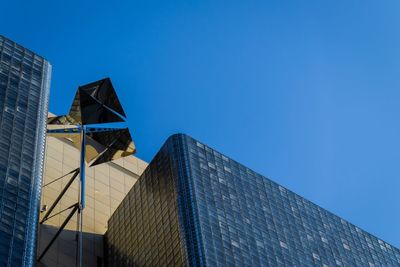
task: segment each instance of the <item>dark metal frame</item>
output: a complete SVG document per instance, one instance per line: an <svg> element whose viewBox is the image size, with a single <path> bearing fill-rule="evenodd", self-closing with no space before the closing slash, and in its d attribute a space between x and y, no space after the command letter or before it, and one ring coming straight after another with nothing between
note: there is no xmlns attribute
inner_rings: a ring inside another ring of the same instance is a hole
<svg viewBox="0 0 400 267"><path fill-rule="evenodd" d="M67 174L69 174L74 173L70 180L68 182L60 193L59 195L46 213L40 222L40 224L43 224L44 222L52 217L56 216L55 215L51 216L50 215L53 210L59 202L68 189L71 185L80 172L79 168L78 168ZM50 183L43 186L44 187L50 184ZM63 176L59 178L62 178L66 176Z"/></svg>
<svg viewBox="0 0 400 267"><path fill-rule="evenodd" d="M58 230L54 237L51 240L39 257L38 259L39 263L41 260L50 248L60 234L68 223L77 210L79 210L79 203L76 203L65 210L67 210L73 208Z"/></svg>

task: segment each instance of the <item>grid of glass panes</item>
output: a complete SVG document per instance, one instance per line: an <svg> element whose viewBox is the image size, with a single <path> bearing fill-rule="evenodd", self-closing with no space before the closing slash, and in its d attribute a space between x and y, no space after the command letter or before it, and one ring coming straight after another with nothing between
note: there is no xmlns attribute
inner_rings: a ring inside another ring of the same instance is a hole
<svg viewBox="0 0 400 267"><path fill-rule="evenodd" d="M108 245L108 258L109 266L185 266L186 258L185 248L181 240L181 234L178 221L176 179L176 175L174 175L170 155L171 146L164 146L160 152L134 185L131 190L114 213L108 222L107 241Z"/></svg>
<svg viewBox="0 0 400 267"><path fill-rule="evenodd" d="M203 245L205 262L207 266L400 266L400 253L398 249L390 245L292 192L208 147L187 136L182 136L186 143L189 157L185 160L190 167L191 179L194 185L192 189L199 218L199 225L201 236L196 242Z"/></svg>
<svg viewBox="0 0 400 267"><path fill-rule="evenodd" d="M184 135L173 135L165 144L109 221L109 262L111 266L126 265L166 266L172 262L162 255L175 255L180 260L174 265L206 266L400 266L400 251L392 246L305 199L191 138ZM159 218L161 214L169 214L168 220ZM169 237L171 232L177 233L178 228L180 233ZM156 227L161 223L162 228Z"/></svg>
<svg viewBox="0 0 400 267"><path fill-rule="evenodd" d="M50 66L47 61L4 37L0 36L0 266L6 266L9 262L13 266L32 266L35 260L37 219L40 194L45 132L45 126L49 88Z"/></svg>

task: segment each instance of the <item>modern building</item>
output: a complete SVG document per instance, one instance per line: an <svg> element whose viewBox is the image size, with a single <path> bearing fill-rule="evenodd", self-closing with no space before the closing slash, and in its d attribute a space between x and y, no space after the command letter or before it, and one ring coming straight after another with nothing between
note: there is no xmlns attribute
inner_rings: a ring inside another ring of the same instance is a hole
<svg viewBox="0 0 400 267"><path fill-rule="evenodd" d="M178 134L169 138L109 220L107 234L109 266L364 266L400 266L400 251L396 248L272 181L186 135Z"/></svg>
<svg viewBox="0 0 400 267"><path fill-rule="evenodd" d="M146 167L147 163L133 156L129 156L117 160L92 167L86 167L86 207L84 211L83 230L83 266L104 266L104 241L103 236L107 229L107 221L117 207ZM48 207L52 205L72 176L72 171L79 167L80 151L67 139L63 139L47 136L44 177L41 203L42 211L40 218L42 219ZM77 217L73 216L63 231L43 257L38 265L51 267L60 266L76 266L76 255L77 242L76 237ZM67 208L77 202L79 178L75 180L54 210L53 214L62 213L51 218L40 225L39 234L38 256L40 256L63 222L68 214Z"/></svg>
<svg viewBox="0 0 400 267"><path fill-rule="evenodd" d="M36 253L37 229L43 165L46 123L50 85L51 67L48 61L29 50L0 35L0 266L34 266L36 259Z"/></svg>

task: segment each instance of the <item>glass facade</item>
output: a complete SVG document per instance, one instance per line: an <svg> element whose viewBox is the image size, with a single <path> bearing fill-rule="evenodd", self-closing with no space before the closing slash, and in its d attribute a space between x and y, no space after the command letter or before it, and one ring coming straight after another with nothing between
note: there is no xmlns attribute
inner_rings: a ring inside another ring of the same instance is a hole
<svg viewBox="0 0 400 267"><path fill-rule="evenodd" d="M108 248L109 266L315 266L400 266L400 251L396 248L257 173L188 136L179 134L171 136L109 220L107 236Z"/></svg>
<svg viewBox="0 0 400 267"><path fill-rule="evenodd" d="M152 162L150 168L146 168L141 176L113 214L109 220L106 238L109 245L109 256L108 258L109 266L184 266L187 261L186 257L185 247L181 240L183 235L179 230L179 221L178 204L176 200L177 194L177 183L170 151L174 150L172 142L164 146Z"/></svg>
<svg viewBox="0 0 400 267"><path fill-rule="evenodd" d="M47 113L51 70L51 65L41 57L8 39L0 35L0 266L34 266L36 254L36 248L37 230L44 150Z"/></svg>

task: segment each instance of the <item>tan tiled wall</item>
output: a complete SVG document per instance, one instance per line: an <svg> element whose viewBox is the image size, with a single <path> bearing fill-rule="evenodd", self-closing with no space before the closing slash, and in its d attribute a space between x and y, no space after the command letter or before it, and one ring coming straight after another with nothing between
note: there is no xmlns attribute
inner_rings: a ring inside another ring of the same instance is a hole
<svg viewBox="0 0 400 267"><path fill-rule="evenodd" d="M146 167L147 163L133 156L129 156L112 162L86 168L86 207L84 210L84 224L83 228L85 233L95 235L84 235L89 239L93 236L101 236L106 232L107 222L110 216L118 206L127 193ZM45 167L43 186L55 180L79 167L79 151L70 144L68 140L62 140L52 137L47 137ZM47 186L42 189L42 195L41 206L46 205L50 207L66 184L72 176L71 174ZM74 240L62 240L62 237L57 243L52 250L47 253L42 262L46 263L45 266L63 266L68 261L73 259L64 259L62 250L63 246L62 242L69 242L64 247L71 246ZM70 206L78 201L79 175L75 180L53 212L54 214ZM50 229L57 229L67 217L69 210L45 222L46 228L53 226L55 227ZM87 267L95 263L97 255L101 258L103 251L89 250L84 257ZM42 226L39 232L39 254L48 242L51 234L40 233L46 231ZM74 216L66 226L66 230L75 231L77 223L77 216ZM94 242L94 247L99 246L100 240L91 240L86 240L91 248L91 242ZM40 213L42 218L46 212Z"/></svg>

